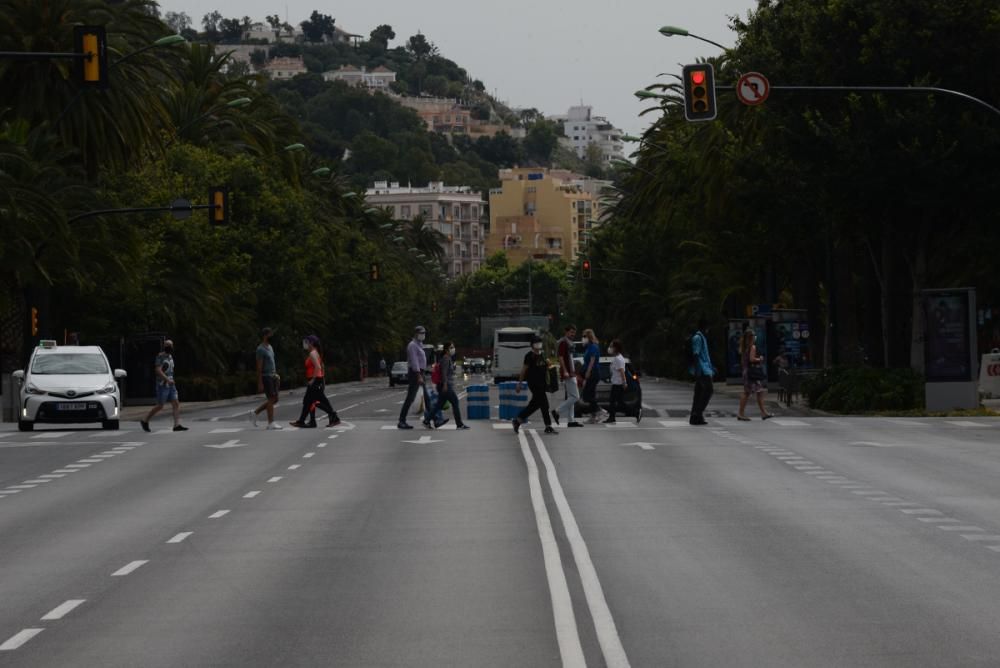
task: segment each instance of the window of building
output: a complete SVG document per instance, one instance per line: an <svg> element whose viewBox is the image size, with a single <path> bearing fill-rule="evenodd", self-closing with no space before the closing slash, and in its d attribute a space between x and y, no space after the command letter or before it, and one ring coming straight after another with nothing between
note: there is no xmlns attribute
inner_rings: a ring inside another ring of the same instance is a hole
<svg viewBox="0 0 1000 668"><path fill-rule="evenodd" d="M431 205L419 205L419 214L426 219L432 218L432 209Z"/></svg>
<svg viewBox="0 0 1000 668"><path fill-rule="evenodd" d="M411 209L410 205L402 205L400 208L400 217L405 220L409 219L411 215Z"/></svg>

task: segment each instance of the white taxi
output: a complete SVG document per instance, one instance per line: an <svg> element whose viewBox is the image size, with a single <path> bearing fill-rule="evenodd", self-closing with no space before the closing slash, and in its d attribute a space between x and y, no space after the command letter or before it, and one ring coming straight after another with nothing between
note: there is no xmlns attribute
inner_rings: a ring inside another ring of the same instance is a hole
<svg viewBox="0 0 1000 668"><path fill-rule="evenodd" d="M27 369L15 371L13 376L20 384L20 402L18 408L18 423L20 431L31 431L36 423L55 423L70 424L100 422L104 429L118 429L121 407L121 395L117 381L127 375L123 369L112 370L102 349L97 346L59 346L53 340L42 340L33 352Z"/></svg>

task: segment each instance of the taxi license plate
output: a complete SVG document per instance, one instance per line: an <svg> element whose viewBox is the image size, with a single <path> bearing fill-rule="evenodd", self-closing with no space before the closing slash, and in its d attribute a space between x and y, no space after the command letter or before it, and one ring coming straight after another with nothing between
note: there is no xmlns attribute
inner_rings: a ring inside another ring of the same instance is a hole
<svg viewBox="0 0 1000 668"><path fill-rule="evenodd" d="M57 403L57 410L62 411L87 411L87 403Z"/></svg>

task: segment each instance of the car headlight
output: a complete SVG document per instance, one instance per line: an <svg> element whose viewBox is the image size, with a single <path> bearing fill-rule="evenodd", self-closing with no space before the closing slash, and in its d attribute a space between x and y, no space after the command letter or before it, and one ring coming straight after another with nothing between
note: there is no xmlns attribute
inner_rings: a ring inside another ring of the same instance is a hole
<svg viewBox="0 0 1000 668"><path fill-rule="evenodd" d="M47 393L40 389L30 382L26 384L25 389L26 392L31 395L44 395Z"/></svg>
<svg viewBox="0 0 1000 668"><path fill-rule="evenodd" d="M111 383L96 392L99 394L112 394L116 391L117 387L115 383Z"/></svg>

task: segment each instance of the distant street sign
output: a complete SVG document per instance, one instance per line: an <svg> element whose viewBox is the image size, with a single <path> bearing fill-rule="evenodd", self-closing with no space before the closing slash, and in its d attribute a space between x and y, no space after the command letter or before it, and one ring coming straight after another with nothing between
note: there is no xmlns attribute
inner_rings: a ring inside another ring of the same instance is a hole
<svg viewBox="0 0 1000 668"><path fill-rule="evenodd" d="M184 199L178 199L171 202L170 208L172 214L175 219L180 220L190 218L192 214L191 201Z"/></svg>
<svg viewBox="0 0 1000 668"><path fill-rule="evenodd" d="M767 98L769 94L770 88L769 82L763 74L756 72L749 72L742 75L739 79L736 86L736 93L739 100L744 104L748 106L756 106L762 104Z"/></svg>

